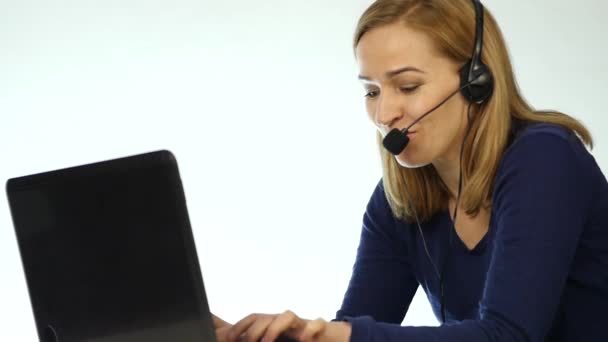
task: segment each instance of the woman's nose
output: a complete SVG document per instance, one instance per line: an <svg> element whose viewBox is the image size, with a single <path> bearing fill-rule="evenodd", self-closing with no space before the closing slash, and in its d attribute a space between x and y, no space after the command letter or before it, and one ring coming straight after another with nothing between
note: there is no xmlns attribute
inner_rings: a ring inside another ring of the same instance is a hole
<svg viewBox="0 0 608 342"><path fill-rule="evenodd" d="M398 121L404 116L398 102L395 98L396 97L384 94L380 94L377 101L375 111L375 115L374 120L377 126L384 128L388 130L392 129L396 123Z"/></svg>

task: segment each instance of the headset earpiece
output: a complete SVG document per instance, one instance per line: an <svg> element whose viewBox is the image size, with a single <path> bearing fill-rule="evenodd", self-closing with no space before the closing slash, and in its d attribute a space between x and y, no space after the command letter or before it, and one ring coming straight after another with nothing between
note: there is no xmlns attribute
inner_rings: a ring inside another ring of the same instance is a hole
<svg viewBox="0 0 608 342"><path fill-rule="evenodd" d="M467 100L473 103L480 103L486 100L493 94L494 82L492 74L488 67L481 61L483 42L483 7L479 0L472 0L475 11L476 22L475 31L475 40L474 47L471 59L460 69L460 84L462 88L461 93Z"/></svg>
<svg viewBox="0 0 608 342"><path fill-rule="evenodd" d="M493 90L493 77L487 66L483 63L475 64L472 69L471 66L473 60L469 60L460 71L460 77L462 90L462 94L469 102L476 103L480 103L491 97Z"/></svg>

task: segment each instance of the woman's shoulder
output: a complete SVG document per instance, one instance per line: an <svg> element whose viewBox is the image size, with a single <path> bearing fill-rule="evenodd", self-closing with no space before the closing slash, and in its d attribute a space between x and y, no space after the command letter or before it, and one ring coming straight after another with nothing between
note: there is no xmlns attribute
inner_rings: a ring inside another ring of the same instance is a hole
<svg viewBox="0 0 608 342"><path fill-rule="evenodd" d="M402 218L397 218L392 209L389 203L385 189L384 179L380 178L373 191L368 201L365 213L364 221L375 221L376 224L386 229L409 232L413 228L417 228L417 223L414 221L410 222ZM445 211L438 211L428 221L420 222L421 225L426 229L433 229L447 212Z"/></svg>
<svg viewBox="0 0 608 342"><path fill-rule="evenodd" d="M597 163L582 141L574 131L560 125L547 123L532 123L520 128L512 137L511 141L504 153L496 172L494 188L494 198L502 198L501 194L515 188L522 194L528 193L534 189L558 186L563 187L574 186L588 190L599 188L606 190L605 178Z"/></svg>
<svg viewBox="0 0 608 342"><path fill-rule="evenodd" d="M507 151L515 146L522 141L525 141L531 139L539 139L541 140L550 137L561 139L570 143L582 143L574 131L566 127L557 124L549 123L519 123L514 125L512 133L512 140L509 145Z"/></svg>
<svg viewBox="0 0 608 342"><path fill-rule="evenodd" d="M519 125L512 133L511 139L503 155L499 170L509 164L526 162L533 158L545 159L546 167L551 167L551 161L568 161L576 163L594 163L593 157L587 149L584 144L574 131L563 126L550 123L530 123L523 125ZM551 158L557 154L562 158Z"/></svg>

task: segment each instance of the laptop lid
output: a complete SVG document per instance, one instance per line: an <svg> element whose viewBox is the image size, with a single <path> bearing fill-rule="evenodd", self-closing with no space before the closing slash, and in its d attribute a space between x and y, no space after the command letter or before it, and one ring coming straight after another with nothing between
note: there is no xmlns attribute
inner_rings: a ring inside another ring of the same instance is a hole
<svg viewBox="0 0 608 342"><path fill-rule="evenodd" d="M215 337L187 211L186 203L176 160L170 151L158 151L139 155L11 179L7 183L7 194L40 341L143 342L178 341L215 342Z"/></svg>

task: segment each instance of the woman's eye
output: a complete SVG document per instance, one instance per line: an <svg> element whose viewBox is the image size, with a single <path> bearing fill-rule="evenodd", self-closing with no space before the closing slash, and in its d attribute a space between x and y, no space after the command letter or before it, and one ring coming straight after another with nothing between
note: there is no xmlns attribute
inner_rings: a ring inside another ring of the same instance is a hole
<svg viewBox="0 0 608 342"><path fill-rule="evenodd" d="M400 87L399 90L404 93L407 94L411 93L415 91L419 88L419 85L413 85L415 86L410 86ZM369 90L365 95L366 98L374 98L378 96L379 92L378 90Z"/></svg>
<svg viewBox="0 0 608 342"><path fill-rule="evenodd" d="M365 95L366 98L373 98L377 96L378 95L378 91L374 90L372 90L368 92Z"/></svg>
<svg viewBox="0 0 608 342"><path fill-rule="evenodd" d="M416 85L414 86L401 87L400 90L405 93L410 93L415 91L420 86Z"/></svg>

